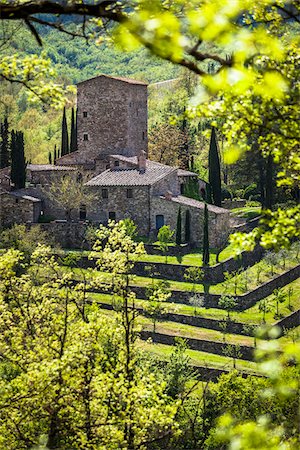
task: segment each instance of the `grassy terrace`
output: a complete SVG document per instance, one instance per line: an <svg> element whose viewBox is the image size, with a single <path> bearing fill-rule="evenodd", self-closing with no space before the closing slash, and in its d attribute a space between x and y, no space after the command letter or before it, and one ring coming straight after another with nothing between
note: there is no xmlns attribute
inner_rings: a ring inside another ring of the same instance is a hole
<svg viewBox="0 0 300 450"><path fill-rule="evenodd" d="M284 317L288 315L295 310L300 309L300 304L299 300L300 296L300 280L299 278L285 287L283 291L287 292L289 288L294 289L290 299L292 310L288 309L288 297L279 307L280 314ZM259 309L259 303L245 311L239 312L231 312L230 314L231 320L238 322L261 325L262 323L262 313ZM220 309L212 308L197 307L197 316L211 319L220 320L225 319L227 315L226 311ZM184 305L165 302L164 304L169 312L194 316L195 314L195 310L194 306ZM273 295L266 298L271 309L270 311L266 312L265 319L267 324L271 324L275 322L274 316L275 308L275 304ZM90 293L89 297L101 303L112 304L113 300L112 296L108 294L96 294ZM136 300L136 306L143 308L147 305L147 300Z"/></svg>
<svg viewBox="0 0 300 450"><path fill-rule="evenodd" d="M288 257L285 261L285 264L270 266L265 258L256 264L241 272L224 282L210 286L210 293L215 294L241 295L248 291L252 290L270 279L299 264L299 261L296 257L296 250L291 250ZM194 285L189 282L179 282L170 280L170 290L194 291L199 293L203 293L203 286L199 284ZM111 276L109 273L75 268L73 272L79 276L84 273L92 277L100 276L103 282L111 282ZM138 276L131 276L131 285L145 287L151 284L152 281L158 281L158 279Z"/></svg>
<svg viewBox="0 0 300 450"><path fill-rule="evenodd" d="M184 255L180 256L167 256L167 263L169 264L197 266L202 266L202 249L195 249L192 251ZM155 255L145 254L140 259L141 262L162 263L166 263L166 256L161 254L162 255ZM232 245L228 245L219 255L219 263L235 256L234 249ZM89 251L71 250L60 250L56 253L66 254L70 253L74 253L79 254L83 256L87 256L91 253ZM217 252L216 249L210 249L210 265L216 264L216 256Z"/></svg>
<svg viewBox="0 0 300 450"><path fill-rule="evenodd" d="M194 266L202 266L202 249L195 249L195 250L185 255L179 256L167 256L167 264L178 264ZM152 255L148 254L144 255L139 260L143 262L160 263L165 263L166 259L165 255ZM220 253L219 258L219 262L224 261L234 256L235 254L233 247L229 245ZM216 250L211 249L210 254L210 265L216 264Z"/></svg>
<svg viewBox="0 0 300 450"><path fill-rule="evenodd" d="M203 352L192 350L187 350L187 354L190 359L190 364L196 366L207 366L207 367L220 369L229 370L233 369L233 362L231 358ZM145 350L156 355L162 359L167 359L171 354L173 350L172 346L161 344L154 344L150 342L140 341L139 344L140 347ZM236 362L236 369L255 374L258 374L259 372L257 363L248 361L238 360Z"/></svg>
<svg viewBox="0 0 300 450"><path fill-rule="evenodd" d="M300 308L300 278L287 285L283 290L287 293L289 288L293 288L293 293L290 298L291 310L288 307L288 298L286 298L285 302L279 305L279 312L283 317L288 316L292 312ZM262 313L259 309L259 303L258 303L245 311L231 311L230 316L231 320L248 324L254 324L259 325L263 323L262 318ZM209 319L220 320L226 319L227 313L223 309L196 307L197 316ZM193 306L170 303L166 302L164 304L169 312L173 312L178 314L195 315L195 307ZM267 324L271 324L275 322L274 316L275 310L275 304L273 295L266 298L267 300L271 311L266 312L265 319ZM102 303L111 304L113 301L113 297L108 294L91 294L88 295L95 300ZM147 304L147 300L136 300L136 307L144 308Z"/></svg>

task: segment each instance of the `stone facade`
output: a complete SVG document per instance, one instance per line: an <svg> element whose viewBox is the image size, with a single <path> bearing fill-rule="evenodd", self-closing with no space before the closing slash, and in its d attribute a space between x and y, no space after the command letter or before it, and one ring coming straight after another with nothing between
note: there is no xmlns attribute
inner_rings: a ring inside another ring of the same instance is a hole
<svg viewBox="0 0 300 450"><path fill-rule="evenodd" d="M136 155L143 150L147 153L147 84L137 81L105 76L100 76L95 78L79 83L77 93L78 103L78 151L88 161L108 156L113 153L130 156Z"/></svg>
<svg viewBox="0 0 300 450"><path fill-rule="evenodd" d="M40 215L41 209L41 200L37 198L26 195L17 195L12 192L4 192L0 194L0 226L7 226L13 223L21 224L22 223L33 223L37 222Z"/></svg>
<svg viewBox="0 0 300 450"><path fill-rule="evenodd" d="M149 228L150 222L149 211L150 195L149 186L137 186L130 188L131 190L132 197L128 199L127 189L121 186L112 186L112 187L99 189L99 187L90 187L95 193L97 199L94 203L90 210L87 211L87 219L93 222L107 223L109 218L119 220L126 218L131 218L137 225L139 234L145 236L149 235ZM103 198L103 194L102 189L107 193L107 198Z"/></svg>

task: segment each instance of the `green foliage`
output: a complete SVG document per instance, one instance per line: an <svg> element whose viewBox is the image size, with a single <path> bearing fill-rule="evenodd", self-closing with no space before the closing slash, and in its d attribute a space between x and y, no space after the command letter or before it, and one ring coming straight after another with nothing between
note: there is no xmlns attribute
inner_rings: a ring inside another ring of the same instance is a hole
<svg viewBox="0 0 300 450"><path fill-rule="evenodd" d="M219 300L218 303L219 307L226 310L227 312L227 317L229 321L230 319L230 311L234 309L237 304L237 299L231 296L222 295Z"/></svg>
<svg viewBox="0 0 300 450"><path fill-rule="evenodd" d="M182 241L182 220L181 213L181 209L179 206L177 217L176 234L175 241L177 245L181 245Z"/></svg>
<svg viewBox="0 0 300 450"><path fill-rule="evenodd" d="M221 207L222 196L221 191L221 181L220 162L219 157L218 146L216 136L216 131L214 127L212 127L210 143L209 150L209 183L212 190L212 194L213 204L217 206Z"/></svg>
<svg viewBox="0 0 300 450"><path fill-rule="evenodd" d="M36 248L38 244L46 245L50 245L54 246L54 241L52 237L48 235L48 233L44 231L37 225L28 228L24 225L19 225L15 224L10 228L2 231L0 235L0 247L6 249L12 248L18 250L22 253L26 260L29 260L32 254Z"/></svg>
<svg viewBox="0 0 300 450"><path fill-rule="evenodd" d="M158 246L161 251L165 254L166 258L166 263L167 261L167 253L169 245L169 244L173 242L174 232L174 231L170 229L170 226L166 225L164 225L159 229L157 237L158 241Z"/></svg>
<svg viewBox="0 0 300 450"><path fill-rule="evenodd" d="M10 157L9 146L9 128L8 119L5 115L3 123L0 123L0 169L9 166Z"/></svg>
<svg viewBox="0 0 300 450"><path fill-rule="evenodd" d="M209 233L208 229L209 225L208 210L207 203L205 203L204 208L203 230L203 264L204 266L209 265L209 249L210 251L209 242Z"/></svg>
<svg viewBox="0 0 300 450"><path fill-rule="evenodd" d="M69 145L69 139L67 122L66 115L66 110L65 106L63 110L62 125L62 132L61 137L62 135L61 142L61 156L63 156L69 153L70 150ZM71 131L71 136L72 134L72 129Z"/></svg>
<svg viewBox="0 0 300 450"><path fill-rule="evenodd" d="M24 148L24 137L22 132L18 131L12 131L11 136L11 181L13 184L15 189L20 189L25 187L26 175L26 166Z"/></svg>
<svg viewBox="0 0 300 450"><path fill-rule="evenodd" d="M186 208L185 217L185 229L184 227L185 235L185 242L188 243L190 242L191 236L191 215L189 210L187 209Z"/></svg>
<svg viewBox="0 0 300 450"><path fill-rule="evenodd" d="M147 296L148 300L146 304L144 309L146 313L151 319L153 323L153 332L155 332L156 323L158 320L162 320L162 316L167 313L169 309L164 303L170 298L171 294L168 288L168 284L164 281L157 281L150 286L147 290Z"/></svg>
<svg viewBox="0 0 300 450"><path fill-rule="evenodd" d="M75 118L75 114L74 107L72 107L71 118L71 122L70 141L70 152L73 152L77 150L77 129L76 125L77 119L77 114Z"/></svg>

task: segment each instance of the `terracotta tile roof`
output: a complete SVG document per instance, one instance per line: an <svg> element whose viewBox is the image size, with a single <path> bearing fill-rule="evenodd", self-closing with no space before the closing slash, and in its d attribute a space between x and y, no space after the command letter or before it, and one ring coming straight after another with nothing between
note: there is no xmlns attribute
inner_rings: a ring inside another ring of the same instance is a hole
<svg viewBox="0 0 300 450"><path fill-rule="evenodd" d="M72 171L76 170L75 168L68 166L53 165L47 164L28 164L27 167L28 170L33 171L67 171L71 170Z"/></svg>
<svg viewBox="0 0 300 450"><path fill-rule="evenodd" d="M111 79L128 83L130 84L143 85L147 86L149 84L147 83L142 81L121 77L112 76L104 74L101 74L99 75L77 83L77 85L88 82L95 79L100 78L102 77Z"/></svg>
<svg viewBox="0 0 300 450"><path fill-rule="evenodd" d="M172 200L165 200L168 201L172 201L180 204L180 205L193 207L201 209L205 209L204 208L205 203L197 200L180 195L179 196L175 196L170 199ZM223 208L208 204L208 211L213 213L220 214L229 213L229 210ZM165 197L160 197L163 198Z"/></svg>
<svg viewBox="0 0 300 450"><path fill-rule="evenodd" d="M86 183L87 186L143 186L152 185L156 183L156 182L177 170L174 168L160 164L154 165L148 165L147 163L146 170L143 174L137 168L121 169L109 169L103 172L97 176L93 178Z"/></svg>

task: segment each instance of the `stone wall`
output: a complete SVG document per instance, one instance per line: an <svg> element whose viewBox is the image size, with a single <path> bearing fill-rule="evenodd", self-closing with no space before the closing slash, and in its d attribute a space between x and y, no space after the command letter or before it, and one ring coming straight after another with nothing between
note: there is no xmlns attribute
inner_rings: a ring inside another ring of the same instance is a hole
<svg viewBox="0 0 300 450"><path fill-rule="evenodd" d="M180 185L176 169L174 169L174 171L155 183L151 188L151 196L155 197L152 201L155 201L156 197L162 195L163 196L164 196L166 192L172 192L173 195L179 195L180 193Z"/></svg>
<svg viewBox="0 0 300 450"><path fill-rule="evenodd" d="M225 349L228 344L226 343L196 339L187 337L185 337L189 349L211 353L221 355L225 355ZM142 330L140 334L141 339L145 340L150 339L154 342L169 345L175 345L175 341L176 335L172 335ZM248 346L241 345L239 348L240 354L239 359L247 360L249 361L253 360L253 348ZM235 345L230 344L234 349Z"/></svg>
<svg viewBox="0 0 300 450"><path fill-rule="evenodd" d="M96 158L100 155L107 155L115 153L133 156L140 153L141 149L147 152L147 84L126 82L112 77L100 76L83 82L78 84L77 100L78 110L78 149L81 154L86 156L87 160ZM84 134L87 134L89 140L84 140Z"/></svg>
<svg viewBox="0 0 300 450"><path fill-rule="evenodd" d="M120 220L129 217L134 221L137 226L140 235L148 235L150 218L149 219L150 210L149 206L150 202L149 197L149 186L135 186L131 187L133 196L132 198L127 198L127 191L126 187L118 186L111 186L107 187L108 198L102 198L102 188L97 186L93 187L91 185L90 189L94 191L96 199L91 209L87 211L87 219L96 222L100 222L107 223L109 216L109 212L115 212L116 216L116 220Z"/></svg>
<svg viewBox="0 0 300 450"><path fill-rule="evenodd" d="M204 203L202 208L198 207L201 202L197 202L197 206L186 206L186 205L176 201L168 200L162 197L155 197L151 199L151 215L152 217L151 230L155 230L156 226L155 219L157 215L163 215L165 220L165 224L170 226L172 230L176 230L177 215L179 207L181 207L182 223L182 239L184 238L185 218L186 210L190 210L191 220L191 224L190 228L191 232L191 243L197 246L201 246L203 239L203 225ZM210 247L218 248L222 246L226 241L230 233L229 216L229 211L218 208L219 212L214 212L215 208L208 205L209 217L209 237Z"/></svg>
<svg viewBox="0 0 300 450"><path fill-rule="evenodd" d="M41 202L28 199L11 194L7 193L2 193L0 196L0 225L5 227L11 225L15 223L18 224L32 222L37 222L40 214L41 208Z"/></svg>
<svg viewBox="0 0 300 450"><path fill-rule="evenodd" d="M280 327L282 331L292 329L290 328L294 328L300 325L300 310L298 309L299 310L295 311L286 317L274 323L274 326L278 326Z"/></svg>

